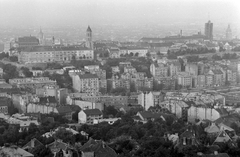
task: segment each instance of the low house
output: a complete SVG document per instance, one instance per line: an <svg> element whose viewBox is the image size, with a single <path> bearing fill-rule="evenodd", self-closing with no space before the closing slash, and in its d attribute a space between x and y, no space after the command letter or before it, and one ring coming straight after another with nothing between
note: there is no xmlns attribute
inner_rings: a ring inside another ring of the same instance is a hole
<svg viewBox="0 0 240 157"><path fill-rule="evenodd" d="M51 151L54 155L54 157L58 156L67 157L72 157L73 155L74 148L69 145L70 144L65 143L60 140L55 140L54 142L46 146L51 150Z"/></svg>
<svg viewBox="0 0 240 157"><path fill-rule="evenodd" d="M214 123L212 123L212 124L205 128L204 131L207 132L208 135L212 136L213 134L213 136L218 135L219 132L221 131L219 126L218 126Z"/></svg>
<svg viewBox="0 0 240 157"><path fill-rule="evenodd" d="M102 119L103 117L103 116L102 112L98 109L88 109L86 110L81 110L78 114L78 123L84 123L93 124L94 119L95 120Z"/></svg>
<svg viewBox="0 0 240 157"><path fill-rule="evenodd" d="M196 140L196 135L194 131L193 130L189 130L187 129L186 131L182 133L179 137L179 140L177 146L180 147L189 146L198 145L199 143L197 139Z"/></svg>
<svg viewBox="0 0 240 157"><path fill-rule="evenodd" d="M117 156L116 152L103 141L99 140L95 140L91 138L90 138L88 142L87 142L80 148L81 154L82 157L117 157Z"/></svg>
<svg viewBox="0 0 240 157"><path fill-rule="evenodd" d="M34 157L34 155L28 152L23 149L19 148L19 147L14 145L10 146L9 144L5 144L5 146L1 148L0 146L0 155L2 154L6 154L7 157L9 156L10 157Z"/></svg>
<svg viewBox="0 0 240 157"><path fill-rule="evenodd" d="M40 141L35 138L32 139L26 144L21 148L28 151L34 148L39 146L43 146L43 145Z"/></svg>
<svg viewBox="0 0 240 157"><path fill-rule="evenodd" d="M227 141L232 141L232 140L228 134L223 130L220 132L219 133L217 137L213 143L213 146L215 144L229 142Z"/></svg>

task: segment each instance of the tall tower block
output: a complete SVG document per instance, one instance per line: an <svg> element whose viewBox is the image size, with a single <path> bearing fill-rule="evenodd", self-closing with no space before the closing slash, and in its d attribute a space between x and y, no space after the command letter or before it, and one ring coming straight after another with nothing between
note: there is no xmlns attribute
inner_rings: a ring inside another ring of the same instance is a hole
<svg viewBox="0 0 240 157"><path fill-rule="evenodd" d="M208 38L206 39L212 40L213 38L213 24L210 20L206 23L205 24L205 36Z"/></svg>
<svg viewBox="0 0 240 157"><path fill-rule="evenodd" d="M93 49L93 45L92 36L92 31L89 25L86 32L86 39L87 37L85 46L90 49Z"/></svg>

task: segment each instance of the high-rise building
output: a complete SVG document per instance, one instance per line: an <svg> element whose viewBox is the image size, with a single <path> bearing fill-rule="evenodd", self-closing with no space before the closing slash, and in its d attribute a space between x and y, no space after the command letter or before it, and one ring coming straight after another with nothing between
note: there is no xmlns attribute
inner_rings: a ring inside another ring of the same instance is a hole
<svg viewBox="0 0 240 157"><path fill-rule="evenodd" d="M232 32L230 26L230 24L229 24L227 29L226 32L226 38L227 40L231 40L232 38Z"/></svg>
<svg viewBox="0 0 240 157"><path fill-rule="evenodd" d="M213 38L213 24L210 20L206 23L205 24L205 35L208 39L212 40Z"/></svg>
<svg viewBox="0 0 240 157"><path fill-rule="evenodd" d="M86 37L87 37L85 46L90 49L93 49L92 34L92 31L89 25L86 32Z"/></svg>

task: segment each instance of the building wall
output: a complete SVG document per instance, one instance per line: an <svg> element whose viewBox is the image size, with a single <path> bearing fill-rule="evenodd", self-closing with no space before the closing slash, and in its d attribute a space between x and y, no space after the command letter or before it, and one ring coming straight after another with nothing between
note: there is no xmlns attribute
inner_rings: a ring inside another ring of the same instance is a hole
<svg viewBox="0 0 240 157"><path fill-rule="evenodd" d="M78 123L86 123L87 121L87 116L82 109L78 114Z"/></svg>
<svg viewBox="0 0 240 157"><path fill-rule="evenodd" d="M27 106L27 112L30 113L37 113L48 114L52 112L57 113L59 112L57 110L56 107L49 106L45 105L41 105L32 103L29 103Z"/></svg>
<svg viewBox="0 0 240 157"><path fill-rule="evenodd" d="M197 119L202 120L207 119L213 121L219 118L220 118L220 116L219 111L218 113L215 109L200 107L191 106L188 110L188 120L189 122L193 122L194 124L196 118Z"/></svg>

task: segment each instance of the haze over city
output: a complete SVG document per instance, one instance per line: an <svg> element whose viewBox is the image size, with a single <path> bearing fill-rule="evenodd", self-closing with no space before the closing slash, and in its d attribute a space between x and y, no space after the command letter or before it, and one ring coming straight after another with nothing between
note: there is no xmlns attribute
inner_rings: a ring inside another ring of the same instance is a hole
<svg viewBox="0 0 240 157"><path fill-rule="evenodd" d="M61 27L72 25L101 25L108 24L131 25L162 24L185 23L193 23L206 22L209 18L216 23L237 23L240 19L240 13L239 9L240 3L238 0L179 0L112 0L72 0L68 1L64 0L20 0L22 1L14 0L0 0L0 18L2 22L1 25L8 26L22 26L27 27L31 26L44 27L57 26Z"/></svg>

